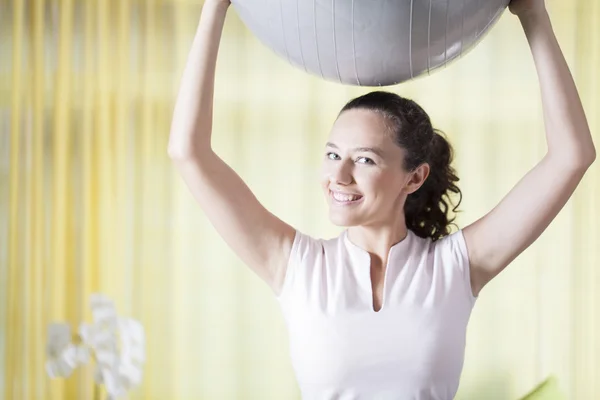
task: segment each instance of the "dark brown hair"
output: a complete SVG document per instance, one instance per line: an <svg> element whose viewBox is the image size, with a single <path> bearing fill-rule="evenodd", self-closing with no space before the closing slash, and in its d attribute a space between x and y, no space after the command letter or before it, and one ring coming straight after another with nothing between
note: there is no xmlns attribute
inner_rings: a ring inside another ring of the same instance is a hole
<svg viewBox="0 0 600 400"><path fill-rule="evenodd" d="M440 130L434 129L427 113L415 102L393 93L378 91L367 94L352 100L345 105L340 113L352 109L365 109L380 113L385 119L392 132L395 143L405 150L404 168L408 171L412 171L424 163L430 164L430 174L421 187L415 192L408 196L404 208L407 227L421 238L430 238L435 241L449 234L454 218L449 216L450 209L455 213L462 200L462 193L456 184L459 180L451 164L453 157L453 149ZM451 193L458 194L458 202L454 205L450 197Z"/></svg>

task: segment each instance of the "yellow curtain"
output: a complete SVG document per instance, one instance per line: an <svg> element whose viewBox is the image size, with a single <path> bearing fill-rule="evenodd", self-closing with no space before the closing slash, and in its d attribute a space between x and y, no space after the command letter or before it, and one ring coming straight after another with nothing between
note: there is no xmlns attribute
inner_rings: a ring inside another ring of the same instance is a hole
<svg viewBox="0 0 600 400"><path fill-rule="evenodd" d="M202 5L182 0L0 0L0 360L0 392L5 399L92 399L91 369L82 369L66 380L49 380L44 372L46 328L50 322L67 321L74 327L90 318L88 294L99 291L114 299L121 314L141 320L147 332L147 357L143 384L129 396L135 399L289 399L300 398L287 353L287 337L279 309L268 288L242 265L216 234L169 163L166 150L173 99ZM600 397L600 210L600 177L595 164L572 199L544 235L483 291L471 319L465 365L458 399L516 399L552 373L571 399L587 400ZM317 180L323 144L338 109L350 98L370 90L324 82L289 66L251 36L232 10L228 17L219 59L215 103L215 149L240 173L266 207L288 222L310 234L327 238L339 231L328 223ZM489 211L545 151L539 90L531 55L517 20L507 13L479 46L455 64L428 77L389 89L421 102L439 128L447 132L454 145L464 198L458 225L465 225ZM557 1L548 2L554 26L577 82L596 141L600 144L600 4L597 0Z"/></svg>

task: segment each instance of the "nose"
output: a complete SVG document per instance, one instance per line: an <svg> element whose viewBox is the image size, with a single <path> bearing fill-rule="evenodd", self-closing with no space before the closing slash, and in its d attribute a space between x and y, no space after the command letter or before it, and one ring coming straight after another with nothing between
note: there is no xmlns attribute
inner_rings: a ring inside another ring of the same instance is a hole
<svg viewBox="0 0 600 400"><path fill-rule="evenodd" d="M335 163L330 172L330 181L335 184L344 185L348 185L353 183L352 166L349 162L339 162Z"/></svg>

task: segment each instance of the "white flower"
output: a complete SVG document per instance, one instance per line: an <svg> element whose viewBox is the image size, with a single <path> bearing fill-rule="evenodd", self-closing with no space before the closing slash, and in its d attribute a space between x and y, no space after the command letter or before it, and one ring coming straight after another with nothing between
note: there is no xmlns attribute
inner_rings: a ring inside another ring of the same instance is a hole
<svg viewBox="0 0 600 400"><path fill-rule="evenodd" d="M105 385L107 392L111 397L116 398L123 396L127 391L140 384L142 379L142 365L145 360L145 340L143 327L138 321L118 317L113 303L108 299L100 295L94 295L91 300L92 311L94 324L82 324L80 328L80 334L84 342L94 350L97 363L97 369L94 376L97 383Z"/></svg>
<svg viewBox="0 0 600 400"><path fill-rule="evenodd" d="M49 359L46 363L46 369L48 374L51 378L64 377L70 376L73 370L79 366L88 362L90 357L88 349L83 346L77 346L71 343L71 333L69 324L60 323L62 324L51 324L48 328L48 335L47 354Z"/></svg>
<svg viewBox="0 0 600 400"><path fill-rule="evenodd" d="M100 373L101 379L105 387L108 394L111 398L118 398L124 396L131 387L128 387L123 381L118 371L112 368L101 368Z"/></svg>
<svg viewBox="0 0 600 400"><path fill-rule="evenodd" d="M66 324L54 324L49 327L48 348L49 360L46 367L51 377L68 377L77 366L88 362L92 350L96 361L96 369L94 373L94 379L97 383L106 387L109 399L115 399L126 395L129 390L142 382L142 366L145 360L145 338L143 326L136 320L118 317L115 306L111 300L99 294L91 295L90 303L92 310L93 324L82 323L79 328L79 335L82 341L82 346L75 346L70 342L71 338L70 327Z"/></svg>
<svg viewBox="0 0 600 400"><path fill-rule="evenodd" d="M132 362L142 364L145 360L145 338L143 326L138 321L131 319L120 319L119 324L119 331L122 347L122 361Z"/></svg>
<svg viewBox="0 0 600 400"><path fill-rule="evenodd" d="M70 326L65 323L56 323L48 325L47 338L47 354L52 358L58 356L62 351L71 341L71 333Z"/></svg>
<svg viewBox="0 0 600 400"><path fill-rule="evenodd" d="M142 379L142 365L145 360L144 343L145 345L144 332L142 325L137 321L130 319L118 318L117 330L111 332L110 338L106 338L102 341L96 341L96 356L98 363L98 369L95 375L97 382L105 385L107 391L112 397L116 398L126 394L127 391L140 384Z"/></svg>
<svg viewBox="0 0 600 400"><path fill-rule="evenodd" d="M119 322L119 332L121 340L121 355L120 360L119 373L126 386L131 388L141 383L142 375L142 365L145 360L145 337L143 327L139 322L132 319L121 319Z"/></svg>
<svg viewBox="0 0 600 400"><path fill-rule="evenodd" d="M104 325L113 326L117 324L118 316L114 304L111 300L104 296L99 294L92 294L90 298L90 305L92 310L92 314L95 325Z"/></svg>

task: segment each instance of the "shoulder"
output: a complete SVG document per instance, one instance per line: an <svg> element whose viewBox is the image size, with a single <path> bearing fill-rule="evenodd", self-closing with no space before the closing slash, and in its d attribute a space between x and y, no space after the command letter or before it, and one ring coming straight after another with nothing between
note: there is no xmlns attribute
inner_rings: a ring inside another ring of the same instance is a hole
<svg viewBox="0 0 600 400"><path fill-rule="evenodd" d="M468 261L468 257L466 243L462 229L459 230L431 243L439 255L447 257L451 260L463 262L464 260Z"/></svg>
<svg viewBox="0 0 600 400"><path fill-rule="evenodd" d="M278 297L284 293L293 282L302 282L310 280L314 273L321 268L339 252L342 243L341 239L341 235L331 239L323 239L309 235L299 230L296 230L289 257L281 282Z"/></svg>
<svg viewBox="0 0 600 400"><path fill-rule="evenodd" d="M430 238L423 238L413 235L415 244L412 247L412 251L418 253L425 255L437 264L446 268L457 269L461 271L469 267L468 254L466 244L462 230L459 230L434 241Z"/></svg>
<svg viewBox="0 0 600 400"><path fill-rule="evenodd" d="M413 232L409 230L410 238L410 247L412 252L423 252L433 254L440 256L451 254L458 252L463 252L466 248L466 244L462 230L458 230L435 241L428 237L425 238L418 236Z"/></svg>
<svg viewBox="0 0 600 400"><path fill-rule="evenodd" d="M460 280L467 290L470 299L474 301L478 293L474 293L471 278L471 270L468 250L466 241L464 236L463 229L459 230L434 242L435 248L435 253L439 263L451 275L455 276Z"/></svg>
<svg viewBox="0 0 600 400"><path fill-rule="evenodd" d="M327 253L339 251L340 248L343 247L343 233L333 238L325 239L312 236L304 233L299 230L296 230L291 252L290 261L294 260L305 260L319 255L323 255Z"/></svg>
<svg viewBox="0 0 600 400"><path fill-rule="evenodd" d="M441 238L435 241L430 238L422 238L413 234L412 242L410 250L411 256L421 260L420 262L430 266L426 269L432 274L443 278L443 281L453 285L463 286L469 295L471 301L475 298L471 289L470 266L468 251L463 232L460 228L459 230Z"/></svg>
<svg viewBox="0 0 600 400"><path fill-rule="evenodd" d="M297 229L295 235L293 242L288 265L291 263L310 259L316 257L324 252L324 244L326 240L314 237L304 233Z"/></svg>

